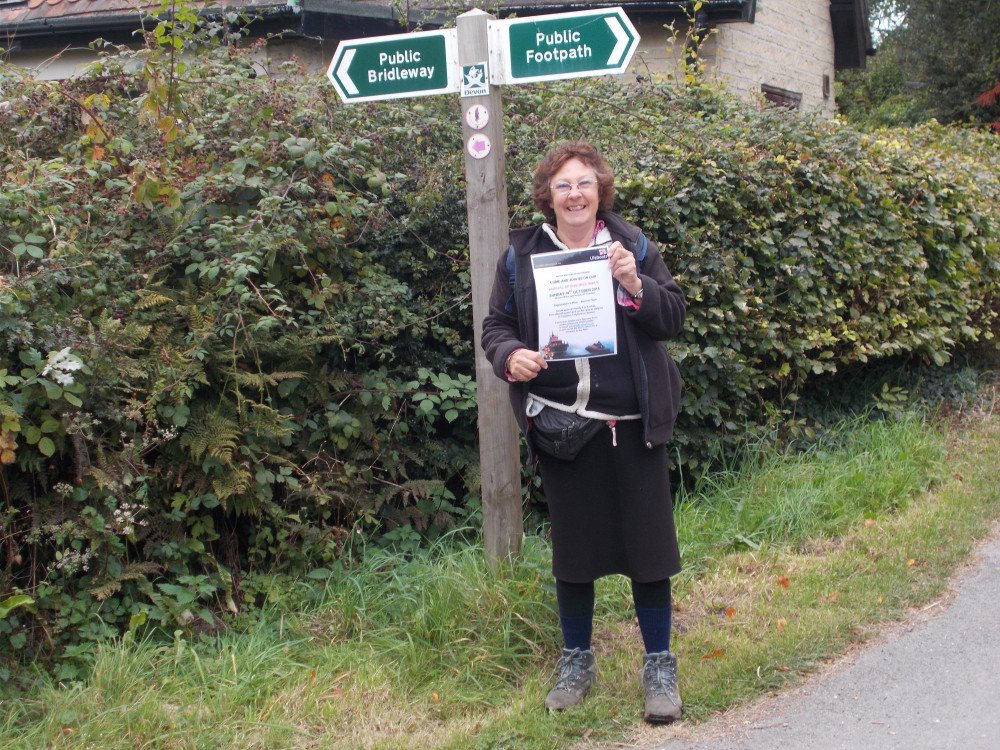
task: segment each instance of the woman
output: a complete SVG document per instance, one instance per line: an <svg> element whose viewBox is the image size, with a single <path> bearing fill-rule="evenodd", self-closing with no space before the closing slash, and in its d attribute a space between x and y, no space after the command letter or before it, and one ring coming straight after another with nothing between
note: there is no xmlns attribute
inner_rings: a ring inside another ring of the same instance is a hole
<svg viewBox="0 0 1000 750"><path fill-rule="evenodd" d="M578 705L595 681L596 671L591 646L595 579L618 573L630 577L635 607L644 645L642 680L646 693L644 720L653 723L669 722L681 716L676 657L670 650L671 607L670 578L681 569L673 518L666 443L671 438L680 396L680 375L661 342L680 334L685 316L685 300L657 250L636 228L611 211L615 198L614 176L603 158L591 144L577 141L556 146L536 167L532 199L548 221L511 232L511 246L499 259L487 317L483 325L482 344L496 374L510 382L510 398L531 457L537 456L550 515L558 608L564 643L556 681L544 704L552 711ZM614 290L617 344L614 355L554 361L539 340L537 305L531 255L559 250L572 250L607 245ZM573 419L573 415L599 420L601 427L573 459L556 457L539 449L548 443L539 427L544 409L552 416Z"/></svg>

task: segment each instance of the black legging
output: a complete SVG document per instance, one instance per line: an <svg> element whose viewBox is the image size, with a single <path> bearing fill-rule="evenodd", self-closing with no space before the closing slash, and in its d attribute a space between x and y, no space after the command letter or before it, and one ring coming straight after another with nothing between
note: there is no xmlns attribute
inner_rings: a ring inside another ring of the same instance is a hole
<svg viewBox="0 0 1000 750"><path fill-rule="evenodd" d="M556 589L559 614L566 617L573 617L593 614L595 598L594 582L580 583L572 583L556 580ZM652 582L631 582L634 606L657 610L671 605L671 593L670 578Z"/></svg>

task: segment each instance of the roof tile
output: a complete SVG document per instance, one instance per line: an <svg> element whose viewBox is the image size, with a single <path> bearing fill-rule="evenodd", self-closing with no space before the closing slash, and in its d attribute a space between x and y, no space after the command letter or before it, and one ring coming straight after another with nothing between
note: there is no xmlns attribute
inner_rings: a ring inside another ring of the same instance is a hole
<svg viewBox="0 0 1000 750"><path fill-rule="evenodd" d="M44 20L61 19L84 19L89 20L118 16L133 15L137 18L142 11L156 12L159 4L149 0L78 0L29 0L24 4L6 5L0 6L0 32L15 38L20 24L36 24ZM259 8L286 6L287 0L216 0L196 0L195 4L200 7L208 6L212 7Z"/></svg>

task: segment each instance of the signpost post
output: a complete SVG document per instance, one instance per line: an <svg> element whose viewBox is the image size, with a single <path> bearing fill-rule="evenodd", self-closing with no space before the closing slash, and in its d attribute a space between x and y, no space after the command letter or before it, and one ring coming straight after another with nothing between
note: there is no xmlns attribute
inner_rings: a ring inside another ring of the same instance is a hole
<svg viewBox="0 0 1000 750"><path fill-rule="evenodd" d="M493 374L492 368L481 347L482 323L487 311L496 262L508 243L508 212L501 98L498 87L488 85L488 78L479 75L488 58L488 13L475 9L458 17L459 54L463 72L461 106L463 113L463 123L471 279L479 425L479 442L484 546L491 558L501 560L516 558L520 551L523 529L519 434L507 394L508 386ZM484 86L477 85L482 77Z"/></svg>
<svg viewBox="0 0 1000 750"><path fill-rule="evenodd" d="M507 400L507 386L495 377L480 345L482 321L486 313L496 260L507 245L508 217L501 100L497 85L624 73L639 42L638 34L621 7L500 21L478 9L459 15L457 29L341 41L326 75L345 103L459 92L462 107L477 384L484 546L491 557L498 560L518 556L522 539L521 490L517 428Z"/></svg>

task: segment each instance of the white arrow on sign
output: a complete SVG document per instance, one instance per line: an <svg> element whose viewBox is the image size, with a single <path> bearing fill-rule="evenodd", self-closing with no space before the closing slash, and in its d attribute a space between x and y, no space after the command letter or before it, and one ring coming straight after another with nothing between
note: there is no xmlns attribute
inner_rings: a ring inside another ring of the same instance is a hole
<svg viewBox="0 0 1000 750"><path fill-rule="evenodd" d="M630 39L617 17L606 17L605 19L616 39L616 44L608 60L608 66L617 66L628 47Z"/></svg>
<svg viewBox="0 0 1000 750"><path fill-rule="evenodd" d="M349 67L354 58L356 51L355 47L346 51L342 61L337 70L337 77L349 95L358 95L359 91L349 75Z"/></svg>

